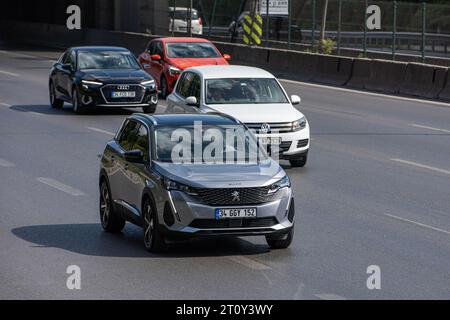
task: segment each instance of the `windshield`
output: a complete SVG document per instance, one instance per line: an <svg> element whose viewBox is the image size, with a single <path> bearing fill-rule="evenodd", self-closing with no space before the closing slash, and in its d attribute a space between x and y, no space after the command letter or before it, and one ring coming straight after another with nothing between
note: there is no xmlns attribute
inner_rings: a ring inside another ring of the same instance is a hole
<svg viewBox="0 0 450 320"><path fill-rule="evenodd" d="M254 135L242 125L228 125L224 126L212 125L204 125L200 122L197 122L193 125L189 125L173 127L157 127L155 131L156 157L156 161L176 163L207 163L211 164L236 163L255 163L259 161L267 159L267 154L262 147L260 147Z"/></svg>
<svg viewBox="0 0 450 320"><path fill-rule="evenodd" d="M287 103L288 101L278 82L272 78L229 78L225 79L212 79L206 80L206 104L244 104L283 103Z"/></svg>
<svg viewBox="0 0 450 320"><path fill-rule="evenodd" d="M167 43L167 56L170 58L216 58L221 56L217 51L215 47L210 43L204 42L187 42L183 43L179 42L180 43Z"/></svg>
<svg viewBox="0 0 450 320"><path fill-rule="evenodd" d="M179 10L173 11L172 9L169 13L169 17L178 20L188 20L188 10ZM199 18L199 16L198 11L194 10L191 11L192 17L192 19L195 20Z"/></svg>
<svg viewBox="0 0 450 320"><path fill-rule="evenodd" d="M133 55L129 52L125 51L82 51L78 53L78 67L80 70L87 69L138 69L140 68L136 60Z"/></svg>

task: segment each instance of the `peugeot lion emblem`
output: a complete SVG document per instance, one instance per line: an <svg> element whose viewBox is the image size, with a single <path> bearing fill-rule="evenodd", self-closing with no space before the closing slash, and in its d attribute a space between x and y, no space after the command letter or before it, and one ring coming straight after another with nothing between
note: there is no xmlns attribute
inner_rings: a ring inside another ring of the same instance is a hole
<svg viewBox="0 0 450 320"><path fill-rule="evenodd" d="M240 195L238 191L235 191L231 193L233 203L234 202L239 202L240 200Z"/></svg>
<svg viewBox="0 0 450 320"><path fill-rule="evenodd" d="M268 123L264 123L261 125L260 132L262 133L266 133L270 132L270 128L271 129L269 124Z"/></svg>

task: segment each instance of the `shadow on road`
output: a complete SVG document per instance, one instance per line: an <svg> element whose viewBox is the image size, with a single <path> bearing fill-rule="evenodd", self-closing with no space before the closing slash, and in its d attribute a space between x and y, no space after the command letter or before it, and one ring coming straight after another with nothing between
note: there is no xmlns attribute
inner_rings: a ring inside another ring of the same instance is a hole
<svg viewBox="0 0 450 320"><path fill-rule="evenodd" d="M74 113L71 106L66 103L62 109L56 109L52 108L48 105L44 105L14 105L10 107L10 109L21 112L32 112L39 113L47 115L56 115L79 116L106 115L130 115L136 112L142 112L142 108L125 109L127 108L98 107L84 110L83 113L79 114Z"/></svg>
<svg viewBox="0 0 450 320"><path fill-rule="evenodd" d="M193 239L175 243L171 243L167 252L160 254L152 254L147 252L144 247L142 240L142 232L140 228L127 224L123 232L119 234L112 234L104 232L99 224L57 224L53 225L37 225L20 227L10 230L14 235L23 240L33 243L39 247L53 247L84 255L95 256L122 257L176 258L185 257L199 257L218 256L241 255L254 255L268 252L270 248L266 245L258 244L254 244L241 238L230 237L226 237L202 239Z"/></svg>

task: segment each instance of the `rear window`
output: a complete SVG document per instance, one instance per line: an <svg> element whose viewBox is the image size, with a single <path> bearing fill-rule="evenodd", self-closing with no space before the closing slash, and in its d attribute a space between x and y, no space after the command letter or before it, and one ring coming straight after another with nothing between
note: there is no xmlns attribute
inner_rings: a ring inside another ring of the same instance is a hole
<svg viewBox="0 0 450 320"><path fill-rule="evenodd" d="M179 20L187 20L188 18L188 11L184 10L177 10L175 11L176 12L172 11L169 13L169 17L172 18ZM192 10L192 19L195 20L199 18L199 15L197 11L196 10Z"/></svg>
<svg viewBox="0 0 450 320"><path fill-rule="evenodd" d="M181 42L179 43L167 43L166 46L167 56L171 58L216 58L221 56L216 49L211 43L205 42Z"/></svg>

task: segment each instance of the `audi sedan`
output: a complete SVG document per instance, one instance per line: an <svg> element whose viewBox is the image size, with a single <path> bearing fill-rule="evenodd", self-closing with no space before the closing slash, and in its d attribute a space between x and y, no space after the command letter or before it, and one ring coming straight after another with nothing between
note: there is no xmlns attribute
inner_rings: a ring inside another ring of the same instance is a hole
<svg viewBox="0 0 450 320"><path fill-rule="evenodd" d="M156 84L153 78L144 71L135 56L128 49L117 47L76 47L68 49L53 66L50 72L49 89L50 103L53 108L62 108L65 101L72 104L74 112L79 113L88 108L101 107L142 107L144 113L151 113L155 111L158 100Z"/></svg>
<svg viewBox="0 0 450 320"><path fill-rule="evenodd" d="M290 181L284 170L261 148L252 132L234 118L218 113L212 114L167 114L157 115L135 114L126 119L113 139L107 143L102 157L99 180L100 198L99 206L101 224L107 232L120 232L127 221L142 227L144 244L148 251L160 251L166 248L167 241L189 237L234 236L265 236L270 248L287 248L293 239L295 210Z"/></svg>

